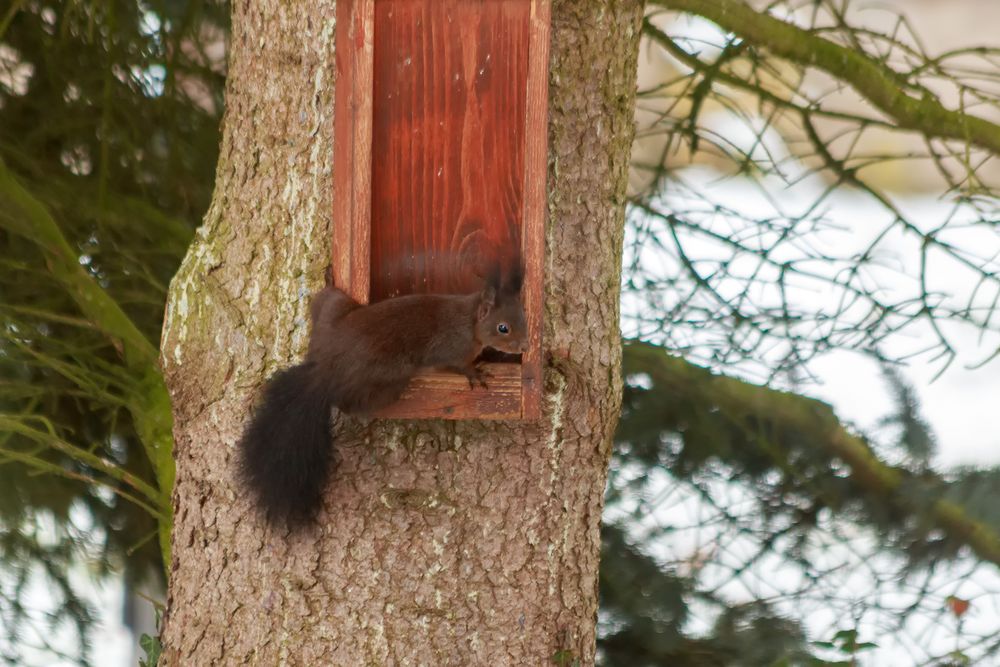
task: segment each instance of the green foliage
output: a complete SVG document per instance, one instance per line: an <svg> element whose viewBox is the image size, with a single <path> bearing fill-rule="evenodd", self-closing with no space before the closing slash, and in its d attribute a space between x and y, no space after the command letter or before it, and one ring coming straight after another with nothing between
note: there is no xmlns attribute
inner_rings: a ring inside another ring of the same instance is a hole
<svg viewBox="0 0 1000 667"><path fill-rule="evenodd" d="M628 543L621 527L605 524L602 528L602 564L600 572L601 617L599 623L601 630L600 647L610 664L656 664L656 659L665 659L687 649L681 629L687 617L687 607L685 596L691 593L689 583L663 567ZM618 656L628 656L629 663ZM642 663L644 658L652 662Z"/></svg>
<svg viewBox="0 0 1000 667"><path fill-rule="evenodd" d="M86 536L75 533L75 528L67 521L58 529L40 525L25 526L23 530L6 532L0 540L0 587L0 664L18 667L29 664L24 661L25 644L32 644L36 652L43 651L54 657L63 655L84 665L90 665L90 632L98 614L79 593L70 575L79 558L81 550L88 548ZM24 598L41 577L58 613L41 614L25 605ZM79 645L75 650L64 644L69 638ZM58 633L62 641L54 640Z"/></svg>
<svg viewBox="0 0 1000 667"><path fill-rule="evenodd" d="M708 372L646 343L628 342L624 351L625 394L607 499L610 522L602 531L600 651L603 665L792 665L837 664L877 648L851 631L837 631L828 642L812 642L793 611L805 613L795 599L815 595L848 614L874 603L879 586L905 585L908 579L942 574L952 567L962 573L970 546L980 559L1000 565L1000 514L988 509L989 488L997 489L995 473L968 473L949 479L930 472L921 457L911 457L910 466L890 466L878 458L867 441L844 428L828 405L796 394L768 389ZM872 599L834 598L825 587L852 570L846 564L827 566L820 561L839 551L850 563L853 550L871 550L852 567L871 563ZM939 614L945 602L932 595L917 595L898 613L908 616ZM911 393L898 390L894 422L924 423ZM736 589L764 588L770 595L748 601L730 595ZM688 531L679 521L686 506L704 508ZM653 558L648 553L682 551L692 532L702 537L686 547L691 555ZM883 576L874 564L882 558L892 574ZM896 450L911 453L906 442L895 442Z"/></svg>
<svg viewBox="0 0 1000 667"><path fill-rule="evenodd" d="M599 649L602 664L636 667L654 667L659 665L752 666L786 664L805 664L810 655L806 648L805 633L797 622L782 617L765 603L758 601L743 605L724 606L710 631L701 636L693 637L683 630L689 617L688 608L692 601L719 602L694 587L694 580L660 564L626 541L622 528L606 524L602 530L602 565L600 578L601 610Z"/></svg>
<svg viewBox="0 0 1000 667"><path fill-rule="evenodd" d="M140 659L140 667L156 667L157 663L162 652L162 646L158 637L154 637L144 633L140 638L140 647L143 651L145 655L145 659Z"/></svg>
<svg viewBox="0 0 1000 667"><path fill-rule="evenodd" d="M559 667L580 667L580 661L571 650L561 649L554 653L551 658L552 664L556 665Z"/></svg>
<svg viewBox="0 0 1000 667"><path fill-rule="evenodd" d="M724 464L731 479L741 479L753 484L763 522L790 511L802 517L794 531L814 529L817 514L825 508L878 528L889 545L912 557L919 553L955 554L966 542L964 535L954 540L934 530L946 522L934 505L943 499L944 479L930 473L920 474L880 462L866 441L847 432L828 405L790 393L771 390L719 376L668 355L655 345L627 344L623 366L627 383L619 437L629 456L648 465L664 465L678 478L696 477L703 469ZM980 556L1000 562L1000 545L995 532L981 545ZM907 415L913 407L903 403L900 414ZM926 517L925 521L907 521L915 515ZM838 471L846 462L853 470Z"/></svg>
<svg viewBox="0 0 1000 667"><path fill-rule="evenodd" d="M159 659L162 653L162 645L159 635L153 636L144 633L140 637L139 642L140 648L144 653L144 659L140 659L140 667L156 667ZM162 605L156 604L156 626L158 631L161 626L163 609Z"/></svg>
<svg viewBox="0 0 1000 667"><path fill-rule="evenodd" d="M835 633L830 641L820 641L812 642L815 646L833 651L848 659L846 662L834 664L843 664L848 665L853 664L859 654L860 654L878 647L877 643L866 641L859 641L857 629L849 629L847 630L840 630Z"/></svg>
<svg viewBox="0 0 1000 667"><path fill-rule="evenodd" d="M898 428L898 448L905 452L916 463L926 465L936 450L936 442L929 426L919 413L919 407L916 395L913 389L893 366L883 364L883 374L893 395L896 410L881 421L881 425Z"/></svg>
<svg viewBox="0 0 1000 667"><path fill-rule="evenodd" d="M175 1L78 3L15 0L0 12L0 381L0 557L11 576L0 578L0 598L11 600L10 615L0 626L0 642L8 641L29 617L16 582L37 573L58 588L73 591L65 573L75 561L86 561L99 576L121 571L131 581L162 573L171 480L169 407L157 365L157 350L166 288L210 199L225 76L221 60L229 13L223 3ZM67 594L53 617L75 619L83 646L90 621ZM73 523L82 515L93 521L99 545L86 545ZM32 526L39 521L54 521L47 546Z"/></svg>
<svg viewBox="0 0 1000 667"><path fill-rule="evenodd" d="M948 483L943 490L944 497L963 507L969 516L1000 529L1000 509L997 502L997 491L1000 487L1000 469L960 469L946 476Z"/></svg>

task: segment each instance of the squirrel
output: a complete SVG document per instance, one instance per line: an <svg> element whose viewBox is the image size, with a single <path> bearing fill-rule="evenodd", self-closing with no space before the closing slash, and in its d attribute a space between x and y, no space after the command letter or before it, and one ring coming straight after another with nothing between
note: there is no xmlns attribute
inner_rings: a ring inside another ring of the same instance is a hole
<svg viewBox="0 0 1000 667"><path fill-rule="evenodd" d="M322 501L323 492L332 469L331 408L348 414L365 415L396 402L418 368L439 368L466 376L471 390L478 384L485 388L488 376L478 358L485 348L514 354L523 352L527 335L521 295L522 270L516 270L503 282L498 266L487 276L484 287L478 293L451 295L407 295L364 306L330 284L315 295L310 306L312 328L305 361L275 373L264 386L263 395L238 445L238 475L269 523L284 524L293 529L313 521Z"/></svg>

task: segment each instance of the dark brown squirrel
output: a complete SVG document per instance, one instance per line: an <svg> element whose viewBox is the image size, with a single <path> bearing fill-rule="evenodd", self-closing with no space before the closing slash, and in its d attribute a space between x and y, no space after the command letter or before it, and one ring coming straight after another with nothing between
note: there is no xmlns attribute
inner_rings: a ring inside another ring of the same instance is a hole
<svg viewBox="0 0 1000 667"><path fill-rule="evenodd" d="M499 268L492 271L479 292L461 295L408 295L363 306L338 289L329 285L315 295L311 304L312 331L305 361L278 372L266 383L261 400L240 442L238 457L239 475L269 522L294 528L310 522L318 510L333 461L330 421L332 407L349 414L366 414L395 403L419 368L438 368L465 375L472 390L478 384L486 388L488 375L477 360L485 348L516 354L523 351L527 333L520 292L522 275L519 269L502 281Z"/></svg>

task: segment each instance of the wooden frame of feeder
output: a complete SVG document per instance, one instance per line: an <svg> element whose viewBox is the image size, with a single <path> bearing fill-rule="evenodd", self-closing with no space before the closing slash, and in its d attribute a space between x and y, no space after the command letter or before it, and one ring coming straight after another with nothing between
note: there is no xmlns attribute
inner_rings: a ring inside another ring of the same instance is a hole
<svg viewBox="0 0 1000 667"><path fill-rule="evenodd" d="M546 193L550 0L338 0L336 23L336 63L334 213L332 264L334 283L362 303L407 293L473 291L482 281L471 273L487 251L522 262L524 269L523 297L528 329L528 347L519 362L488 363L488 388L471 388L464 375L427 369L415 377L399 402L377 414L393 418L536 419L540 414L544 248Z"/></svg>

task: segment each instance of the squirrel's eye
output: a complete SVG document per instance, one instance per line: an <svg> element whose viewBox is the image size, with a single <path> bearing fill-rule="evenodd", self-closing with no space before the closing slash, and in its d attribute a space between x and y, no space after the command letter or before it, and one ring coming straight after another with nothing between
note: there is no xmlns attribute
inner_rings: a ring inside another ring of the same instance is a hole
<svg viewBox="0 0 1000 667"><path fill-rule="evenodd" d="M497 331L502 334L508 334L510 330L508 325L505 323L500 323L497 327Z"/></svg>

